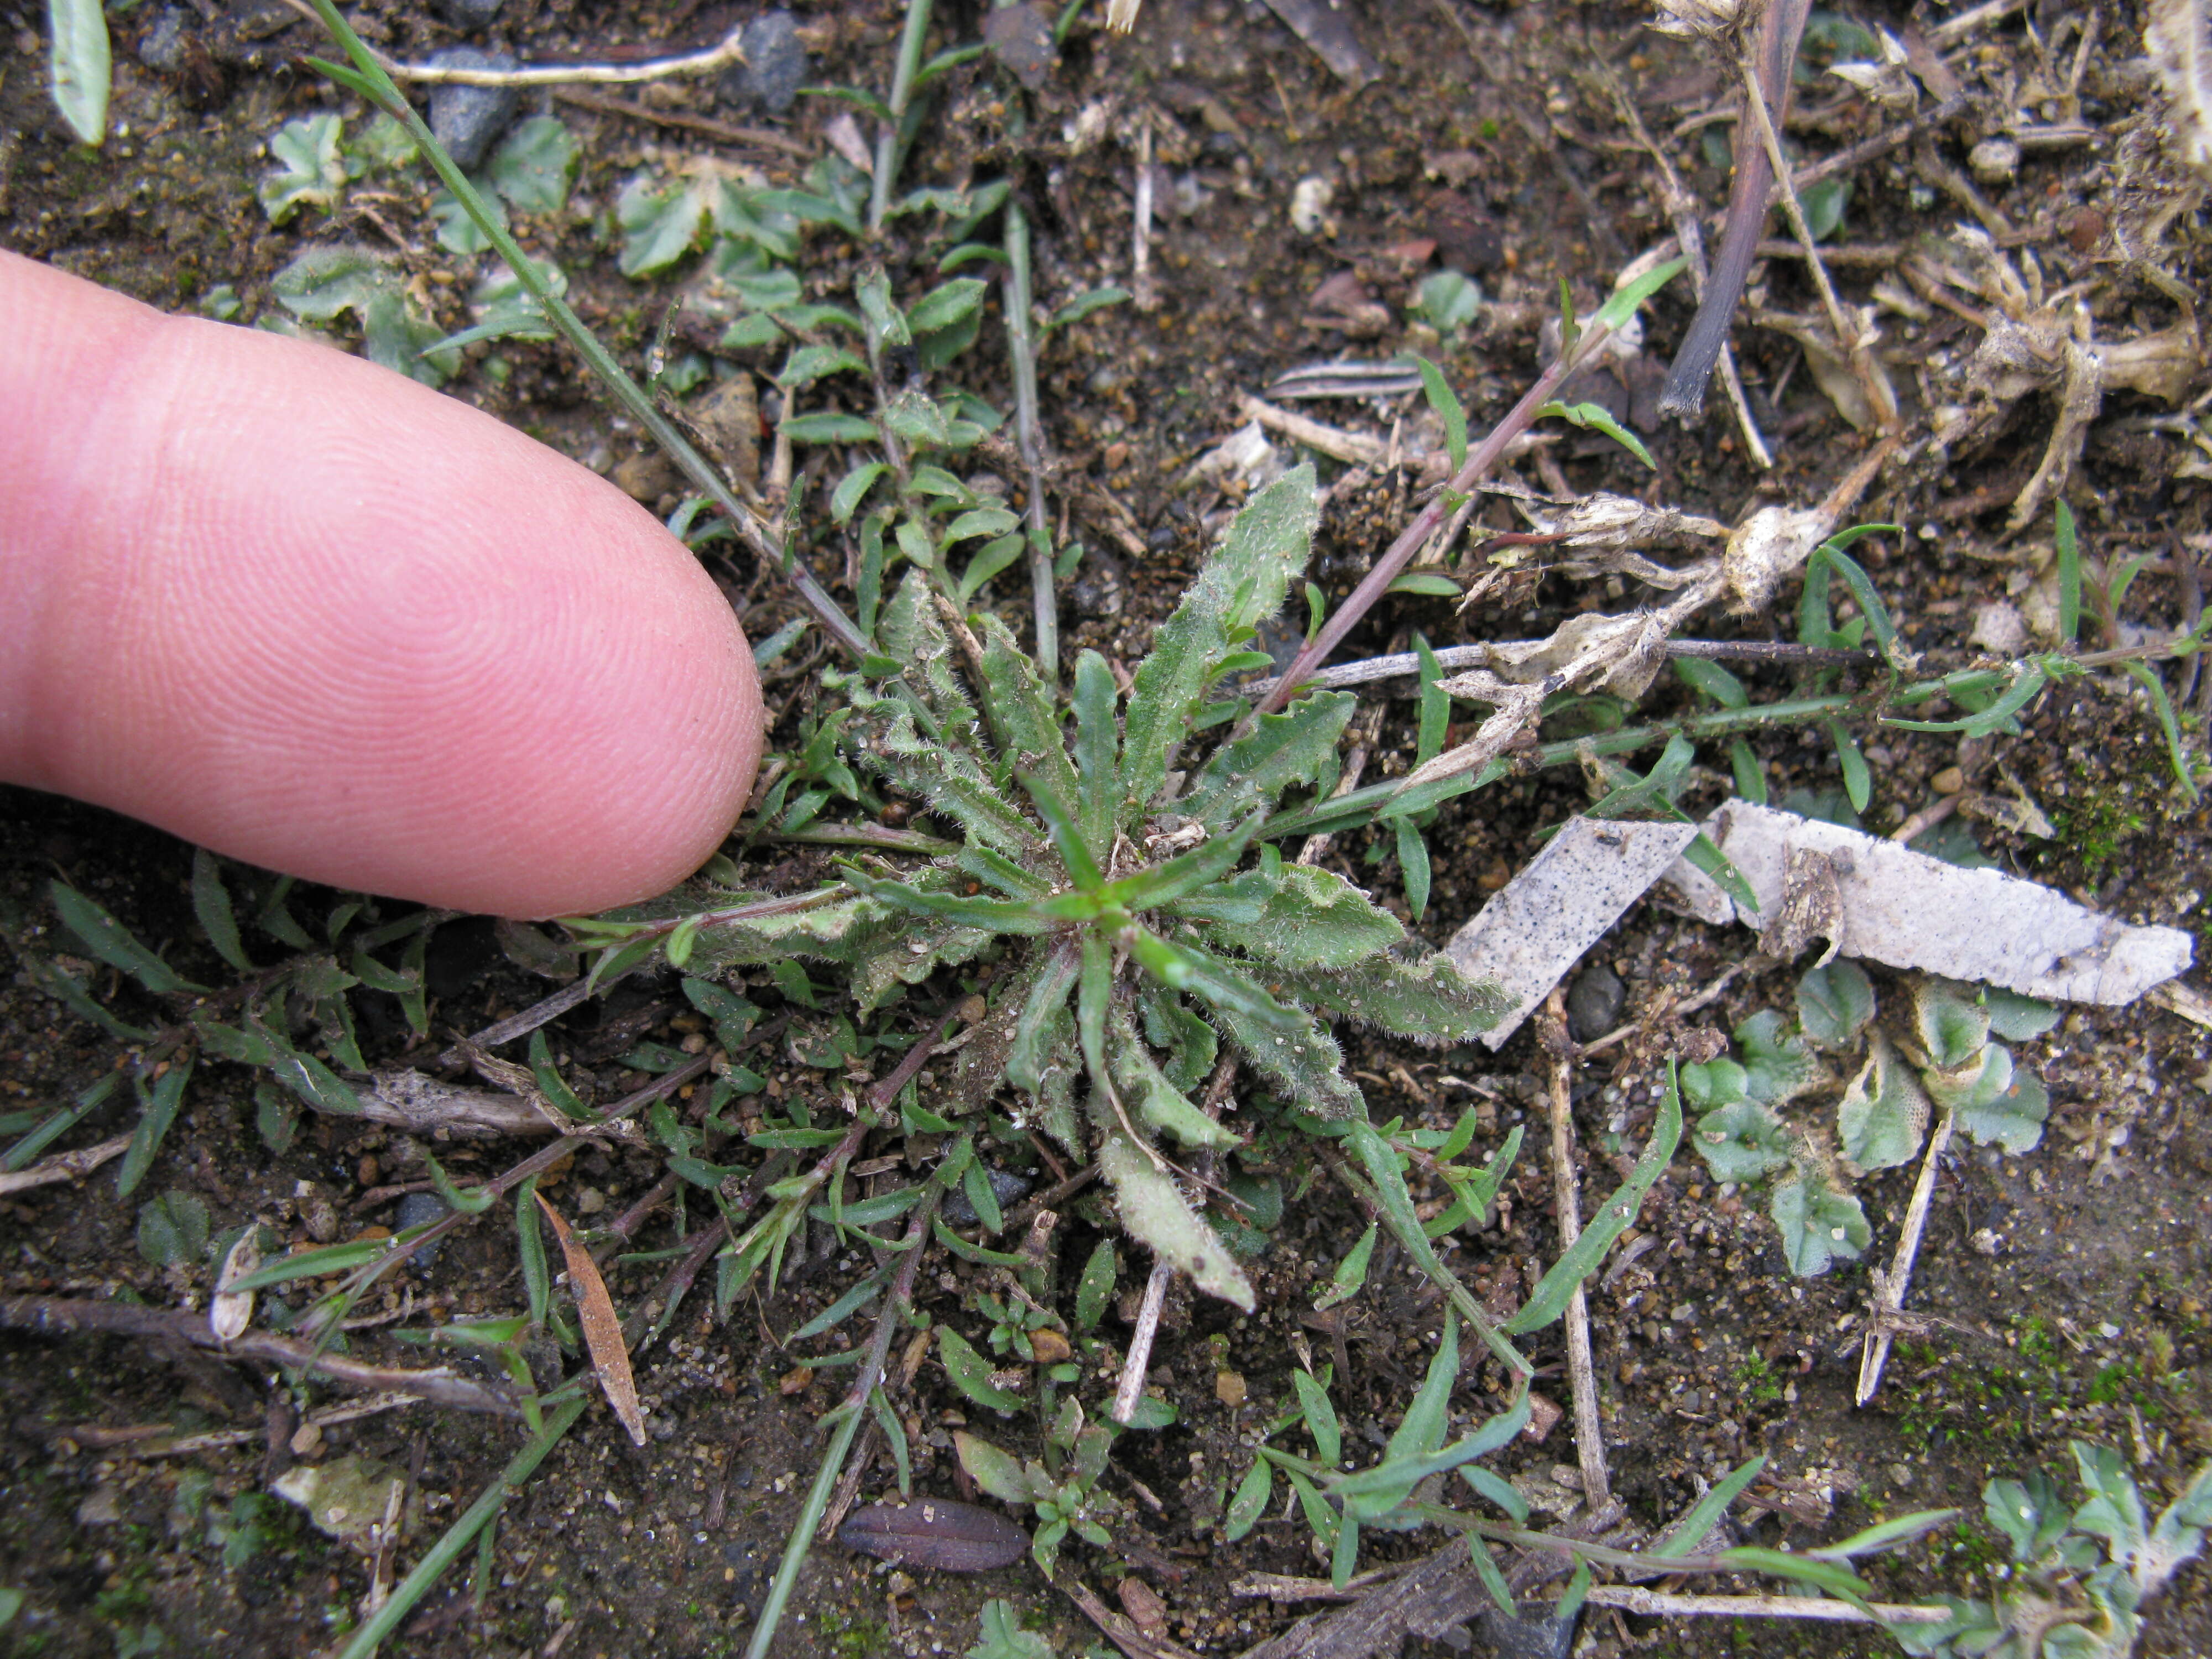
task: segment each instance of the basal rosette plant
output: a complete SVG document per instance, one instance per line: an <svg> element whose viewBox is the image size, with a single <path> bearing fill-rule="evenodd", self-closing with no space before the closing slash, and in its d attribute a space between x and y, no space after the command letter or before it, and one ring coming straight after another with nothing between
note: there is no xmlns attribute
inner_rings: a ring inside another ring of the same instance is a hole
<svg viewBox="0 0 2212 1659"><path fill-rule="evenodd" d="M1364 1117L1364 1102L1328 1020L1345 1018L1425 1043L1471 1039L1496 1022L1501 999L1433 951L1408 952L1406 927L1334 872L1285 860L1267 834L1285 796L1327 793L1354 697L1321 690L1244 724L1203 753L1200 738L1244 713L1224 682L1269 662L1249 644L1305 565L1316 520L1314 476L1303 467L1264 489L1243 510L1123 690L1097 651L1080 653L1063 702L995 616L967 618L916 569L886 604L875 635L880 654L829 684L851 711L837 729L844 762L919 801L962 837L954 849L917 866L870 854L845 863L839 883L796 898L763 899L704 887L579 926L609 946L600 974L661 949L694 976L799 956L842 964L863 1015L944 967L995 958L987 1014L949 1066L950 1093L921 1116L974 1109L1005 1085L1030 1097L1022 1115L1079 1155L1095 1150L1127 1231L1208 1291L1249 1310L1253 1291L1237 1260L1178 1188L1168 1150L1231 1149L1241 1139L1190 1098L1227 1045L1248 1068L1299 1112L1328 1121Z"/></svg>

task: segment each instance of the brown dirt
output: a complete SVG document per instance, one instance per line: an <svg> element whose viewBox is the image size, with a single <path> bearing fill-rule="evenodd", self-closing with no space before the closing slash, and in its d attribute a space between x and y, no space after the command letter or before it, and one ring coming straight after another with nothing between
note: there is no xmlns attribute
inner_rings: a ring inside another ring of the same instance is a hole
<svg viewBox="0 0 2212 1659"><path fill-rule="evenodd" d="M952 76L908 176L933 184L1014 176L1038 225L1039 300L1127 277L1133 121L1152 121L1162 191L1156 310L1116 307L1073 328L1044 366L1048 431L1092 551L1062 605L1069 644L1139 653L1231 503L1182 481L1192 461L1237 422L1237 399L1296 363L1345 351L1379 358L1410 342L1401 319L1416 278L1449 258L1478 276L1493 303L1444 352L1479 426L1533 374L1535 332L1561 278L1586 309L1621 263L1667 233L1652 167L1626 138L1597 65L1631 88L1648 125L1707 204L1726 191L1696 137L1667 134L1724 97L1706 55L1657 40L1627 10L1369 4L1352 16L1383 76L1350 93L1270 13L1257 6L1149 0L1135 35L1080 27L1036 92L1019 92L986 62ZM2051 1131L2020 1158L1963 1147L1945 1163L1911 1308L1930 1317L1901 1346L1874 1408L1849 1405L1871 1265L1887 1261L1912 1171L1861 1182L1875 1243L1814 1280L1790 1278L1769 1223L1685 1151L1641 1218L1651 1244L1594 1293L1590 1308L1620 1495L1646 1523L1675 1513L1725 1467L1764 1452L1771 1470L1834 1494L1833 1518L1754 1540L1805 1545L1911 1507L1966 1511L1955 1527L1873 1572L1886 1595L1974 1592L2002 1545L1978 1518L1990 1475L2045 1468L2071 1487L2066 1441L2118 1446L2167 1495L2212 1449L2212 1084L2205 1033L2150 1008L2078 1011L2022 1057L2053 1098ZM848 1282L843 1262L813 1264L724 1328L688 1310L641 1384L654 1402L655 1437L642 1451L597 1408L507 1507L480 1617L465 1565L392 1651L739 1652L810 1474L813 1421L834 1384L789 1393L775 1334L800 1324ZM259 1428L270 1379L204 1360L183 1364L112 1339L0 1338L0 1585L28 1592L9 1652L305 1654L354 1618L363 1565L280 1510L243 1565L226 1565L206 1520L286 1459L257 1443L171 1461L86 1448L65 1431L83 1425ZM268 283L304 244L359 240L399 256L441 320L459 327L464 265L431 242L419 184L271 229L252 194L263 144L293 114L342 106L298 60L305 26L258 36L252 4L207 25L185 13L198 52L177 74L141 65L151 5L119 15L115 137L96 155L69 143L44 100L41 15L8 13L0 59L0 243L180 310L232 285L245 321L276 313ZM1133 1568L1165 1598L1171 1634L1227 1655L1290 1615L1234 1597L1241 1572L1316 1572L1302 1526L1274 1520L1219 1548L1207 1528L1252 1435L1288 1397L1292 1346L1329 1340L1285 1313L1335 1264L1364 1224L1341 1188L1286 1144L1275 1158L1297 1194L1258 1269L1265 1312L1171 1304L1156 1377L1183 1419L1129 1440L1108 1481L1135 1517L1120 1555L1072 1547L1068 1564L1095 1585ZM1998 756L2051 814L2054 839L1977 827L1994 857L2130 920L2198 927L2204 810L2180 799L2140 707L2093 683L2048 696ZM2145 104L2139 16L2106 14L2081 88L2097 143L2032 155L2010 182L1984 187L2054 285L2098 273L2116 285L2100 325L2110 335L2164 326L2172 310L2124 272L2104 231L2131 207ZM1736 337L1779 467L1754 477L1723 414L1698 428L1652 428L1657 474L1571 434L1553 453L1577 490L1610 487L1735 520L1753 504L1814 501L1862 452L1783 337L1739 323ZM1963 647L1976 605L1998 589L2002 511L2047 428L2048 401L2024 400L2006 440L1952 471L1886 484L1863 508L1916 534L1862 545L1916 649ZM292 1232L314 1182L347 1212L404 1151L383 1132L311 1119L283 1157L255 1132L250 1078L205 1066L142 1194L198 1194L221 1227L255 1216ZM1525 1123L1530 1148L1497 1227L1454 1242L1479 1293L1509 1297L1554 1251L1537 1048L1354 1053L1378 1117L1486 1110L1481 1146ZM58 874L208 975L185 892L190 854L132 823L19 790L0 795L0 915L11 932L50 927L46 880ZM887 1574L824 1547L811 1559L781 1641L808 1659L963 1650L981 1602L1009 1595L1065 1655L1096 1636L1028 1564L981 1579ZM553 106L585 143L568 215L535 228L571 274L580 309L635 366L676 286L617 272L606 214L640 166L711 148L682 129ZM0 1202L11 1247L0 1290L174 1302L107 1176ZM2178 552L2204 506L2142 399L2109 404L2069 497L2100 548ZM1583 799L1575 779L1528 777L1449 805L1431 832L1438 878L1426 931L1438 942ZM1385 1262L1354 1306L1340 1389L1350 1442L1380 1443L1418 1382L1437 1313L1403 1262ZM503 345L449 388L606 471L640 454L550 347ZM515 1443L480 1422L422 1410L371 1417L332 1431L328 1450L417 1463L428 1531L467 1504ZM118 1062L116 1047L25 976L0 988L0 1108L50 1105ZM1988 117L1861 170L1839 241L1903 241L1964 216L1927 181L1960 169ZM1640 905L1595 953L1628 988L1628 1015L1705 981L1752 947ZM1379 611L1354 644L1531 635L1618 597L1547 576L1511 586L1456 621L1436 601ZM526 53L561 58L714 39L738 15L714 3L672 33L647 9L509 4L508 38ZM1662 1051L1626 1044L1588 1066L1577 1085L1588 1190L1643 1143ZM1593 1617L1582 1650L1757 1655L1874 1651L1872 1638L1787 1626L1662 1626ZM435 961L439 1030L471 1029L543 994L474 924L447 928ZM465 1229L407 1291L412 1320L512 1308L518 1293L511 1232ZM1324 524L1316 579L1340 597L1405 518L1404 473L1349 480ZM849 0L805 6L814 83L883 88L896 10ZM1864 732L1886 830L1959 757L1954 738ZM2201 1563L2154 1607L2143 1650L2212 1653L2212 1596ZM924 1369L915 1474L924 1491L955 1487L947 1431L966 1416L934 1364ZM1960 60L1975 88L2002 103L2039 70L2017 18ZM1826 740L1769 733L1756 741L1777 790L1834 787ZM1880 130L1863 100L1808 94L1802 139L1822 154ZM656 1160L595 1153L567 1176L618 1210L655 1178ZM1382 309L1378 336L1308 320L1328 279L1350 270ZM387 51L415 58L453 37L432 13L373 5L370 32ZM972 1272L954 1262L925 1274L923 1307L980 1340ZM793 614L772 580L724 568L756 639ZM1788 1005L1779 971L1741 981L1693 1024ZM821 294L846 291L860 251L817 235L806 274ZM2145 574L2128 612L2171 624L2185 594L2172 568ZM1061 1298L1105 1218L1095 1199L1072 1206ZM1333 179L1332 228L1297 234L1293 187ZM1395 865L1348 836L1335 855L1363 883L1395 893ZM1509 1473L1572 1463L1570 1429L1506 1453ZM965 371L986 397L1006 396L994 327ZM785 126L812 154L836 105L804 100ZM659 107L743 123L761 118L684 89ZM1565 1398L1556 1330L1531 1341L1541 1387ZM591 1062L604 1091L638 1082L614 1044ZM1349 403L1322 415L1387 437L1403 398L1381 418ZM1407 763L1411 704L1392 702L1383 746ZM813 681L775 687L787 743ZM1670 295L1648 317L1663 350L1688 304ZM974 38L976 8L944 8L939 37ZM1810 311L1794 265L1772 276L1773 298ZM128 1109L111 1107L65 1145L119 1132ZM799 165L773 150L740 158L787 183ZM359 1333L356 1352L409 1364L410 1351ZM1471 1374L1456 1402L1474 1417L1495 1377ZM885 250L903 278L929 280L907 245ZM594 1018L568 1021L562 1042L590 1052ZM820 1094L820 1078L786 1060L780 1082ZM1217 1400L1219 1371L1245 1380L1249 1403ZM975 1425L1030 1449L1034 1425ZM652 1267L617 1279L617 1296L643 1294ZM630 472L651 505L672 507L648 471ZM489 1174L504 1157L456 1158L457 1173Z"/></svg>

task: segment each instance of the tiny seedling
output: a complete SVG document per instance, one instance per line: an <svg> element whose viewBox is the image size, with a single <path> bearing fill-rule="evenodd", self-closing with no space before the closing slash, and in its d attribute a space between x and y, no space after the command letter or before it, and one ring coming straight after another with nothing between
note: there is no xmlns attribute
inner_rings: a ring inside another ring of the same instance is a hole
<svg viewBox="0 0 2212 1659"><path fill-rule="evenodd" d="M2212 1462L2200 1467L2180 1497L2150 1522L2136 1481L2120 1455L2106 1448L2074 1441L2070 1447L2087 1500L2075 1509L2064 1503L2057 1485L2039 1471L2022 1480L1992 1479L1983 1491L1986 1520L2012 1544L2012 1561L1988 1600L1942 1595L1951 1616L1942 1624L1896 1626L1893 1632L1907 1654L1958 1659L2128 1659L2141 1631L2142 1605L2163 1589L2179 1568L2202 1553L2206 1527L2212 1526Z"/></svg>
<svg viewBox="0 0 2212 1659"><path fill-rule="evenodd" d="M1808 970L1797 982L1796 1022L1771 1008L1754 1013L1735 1029L1737 1054L1681 1067L1684 1096L1701 1113L1691 1138L1717 1182L1768 1184L1768 1207L1792 1272L1802 1277L1825 1273L1834 1260L1858 1257L1872 1235L1852 1185L1856 1173L1900 1166L1917 1155L1935 1112L1945 1114L1977 1143L2021 1154L2038 1145L2050 1099L2039 1078L2015 1071L2011 1052L1998 1037L2020 1041L2047 1031L2058 1017L2047 1004L1990 987L1975 990L1929 976L1914 979L1910 1024L1892 1034L1877 1026L1875 985L1857 963L1845 957ZM1829 1127L1786 1121L1778 1108L1835 1083L1820 1059L1822 1052L1844 1060L1849 1073Z"/></svg>

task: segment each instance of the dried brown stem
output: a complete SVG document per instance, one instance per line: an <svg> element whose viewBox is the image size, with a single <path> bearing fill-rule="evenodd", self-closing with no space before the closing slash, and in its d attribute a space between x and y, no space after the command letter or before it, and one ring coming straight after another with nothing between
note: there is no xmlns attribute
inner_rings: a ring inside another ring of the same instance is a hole
<svg viewBox="0 0 2212 1659"><path fill-rule="evenodd" d="M227 1342L215 1336L204 1314L115 1303L29 1296L0 1298L0 1327L50 1334L96 1332L157 1343L181 1343L234 1358L258 1361L320 1375L345 1387L409 1395L456 1409L512 1417L520 1413L507 1392L477 1384L443 1369L414 1371L375 1366L341 1356L316 1352L310 1344L269 1333L251 1331Z"/></svg>
<svg viewBox="0 0 2212 1659"><path fill-rule="evenodd" d="M1156 1260L1150 1273L1117 1386L1111 1414L1115 1422L1126 1425L1131 1419L1141 1395L1164 1298L1174 1270L1166 1261Z"/></svg>
<svg viewBox="0 0 2212 1659"><path fill-rule="evenodd" d="M1567 1033L1564 988L1556 985L1548 995L1543 1037L1553 1054L1551 1087L1551 1133L1559 1251L1564 1257L1580 1237L1578 1183L1575 1173L1571 1091L1576 1052ZM1568 1359L1577 1449L1587 1507L1594 1514L1610 1498L1610 1480L1605 1454L1585 1290L1579 1282L1571 1293L1565 1316Z"/></svg>
<svg viewBox="0 0 2212 1659"><path fill-rule="evenodd" d="M1954 1114L1946 1109L1932 1133L1911 1200L1892 1267L1887 1275L1878 1273L1872 1316L1865 1334L1854 1403L1863 1408L1879 1389L1928 1217L1939 1159L1947 1146L1954 1126Z"/></svg>

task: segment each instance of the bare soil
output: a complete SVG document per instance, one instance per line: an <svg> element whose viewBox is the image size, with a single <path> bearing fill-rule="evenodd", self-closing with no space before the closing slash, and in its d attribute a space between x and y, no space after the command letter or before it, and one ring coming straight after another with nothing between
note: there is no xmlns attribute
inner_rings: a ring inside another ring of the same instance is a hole
<svg viewBox="0 0 2212 1659"><path fill-rule="evenodd" d="M1627 135L1606 82L1613 78L1709 208L1727 191L1694 118L1731 106L1711 54L1656 38L1611 4L1488 9L1452 0L1346 8L1379 78L1353 89L1269 11L1226 0L1148 0L1134 34L1110 39L1088 16L1033 91L986 59L950 78L906 176L945 185L1009 176L1037 225L1038 300L1129 279L1136 133L1150 122L1158 186L1151 250L1158 307L1097 313L1054 338L1044 363L1043 413L1060 493L1091 551L1062 597L1067 643L1125 661L1170 605L1234 498L1188 477L1193 462L1238 424L1243 396L1297 364L1411 345L1441 356L1479 426L1519 393L1561 281L1585 310L1668 227L1650 156ZM1884 1595L1983 1589L2003 1541L1981 1521L1990 1476L2047 1469L2071 1486L2066 1442L2121 1449L2169 1497L2212 1449L2212 1085L2207 1035L2150 1006L2078 1010L2021 1054L2054 1101L2044 1144L2014 1159L1962 1146L1945 1159L1902 1342L1877 1402L1850 1407L1871 1267L1887 1261L1914 1171L1889 1171L1860 1187L1875 1237L1865 1255L1815 1279L1792 1279L1769 1223L1685 1148L1590 1298L1607 1438L1620 1494L1651 1525L1755 1452L1775 1509L1741 1522L1746 1537L1802 1547L1908 1509L1956 1505L1957 1526L1872 1566ZM258 1545L228 1560L208 1517L261 1487L294 1453L263 1434L281 1378L109 1339L0 1336L0 1584L28 1593L8 1652L303 1655L356 1620L364 1563L274 1505ZM654 1435L642 1451L595 1407L500 1519L489 1577L472 1590L465 1561L391 1649L412 1655L737 1653L745 1639L817 1458L813 1423L836 1385L801 1385L779 1340L835 1298L851 1264L816 1259L723 1327L690 1310L643 1369ZM227 283L241 322L276 315L271 276L313 243L362 242L398 258L441 323L465 325L470 266L431 240L420 173L272 228L253 198L286 118L349 102L298 60L323 48L306 25L246 1L181 11L181 68L149 69L134 55L160 9L118 13L113 133L94 153L69 141L45 99L40 11L0 9L0 242L160 305L191 311ZM1257 1265L1261 1313L1171 1301L1155 1380L1182 1420L1124 1440L1109 1481L1135 1520L1112 1553L1071 1546L1066 1565L1097 1589L1133 1572L1159 1593L1170 1635L1201 1653L1231 1655L1298 1612L1232 1590L1248 1572L1324 1575L1301 1522L1272 1518L1234 1547L1213 1534L1257 1427L1288 1398L1295 1349L1329 1358L1332 1338L1297 1315L1365 1224L1348 1194L1295 1145L1263 1148L1294 1196ZM414 1176L398 1136L312 1118L280 1158L256 1132L251 1077L204 1065L140 1194L118 1200L108 1174L1 1200L0 1293L136 1297L168 1305L207 1290L204 1273L165 1274L142 1257L137 1200L172 1189L199 1195L218 1228L257 1218L289 1236L327 1202L349 1230L392 1223L379 1187ZM2090 680L2048 694L1990 762L2010 768L2057 833L1974 826L1990 857L2129 919L2199 929L2207 816L2177 789L2141 702ZM1744 377L1778 465L1754 473L1718 399L1689 431L1648 417L1646 404L1690 302L1671 290L1646 313L1652 347L1612 388L1657 471L1579 433L1520 465L1536 488L1612 489L1735 520L1765 501L1815 501L1864 453L1800 360L1799 348L1738 323ZM1972 188L2053 287L2096 280L2107 337L2165 328L2179 313L2131 272L2112 236L2150 185L2140 15L2130 4L2057 65L2077 75L2079 142ZM1866 562L1916 650L1963 648L1979 604L2006 591L2021 546L2002 533L2054 416L2025 398L1979 453L1883 481L1858 510L1911 532L1865 544ZM1479 1291L1508 1306L1557 1251L1542 1106L1547 1059L1525 1032L1498 1053L1354 1048L1373 1111L1446 1126L1471 1104L1483 1111L1480 1146L1528 1128L1530 1145L1489 1230L1455 1237L1451 1259ZM1853 304L1888 268L1878 257L1968 216L1957 185L2003 111L2049 104L2051 36L2068 9L2032 6L1971 36L1949 60L1974 96L1965 113L1854 173L1835 275ZM94 810L21 791L0 793L0 915L19 938L51 926L50 878L88 892L184 968L223 972L197 935L188 848ZM964 1650L982 1599L1002 1595L1064 1655L1098 1639L1026 1562L976 1579L815 1552L780 1641L806 1659ZM579 307L634 366L641 362L678 280L632 283L615 267L609 212L640 167L714 153L793 181L805 163L781 150L720 145L695 129L548 103L584 143L582 170L565 215L532 228L569 272ZM2094 429L2069 494L2087 538L2157 556L2129 593L2127 617L2172 627L2192 602L2186 538L2205 527L2157 403L2121 396ZM495 378L481 348L449 388L604 471L665 511L673 479L658 471L562 352L501 343ZM1430 833L1437 880L1424 931L1437 943L1585 799L1581 779L1526 776L1449 805ZM1440 1315L1400 1260L1349 1308L1338 1394L1349 1441L1380 1445L1421 1376ZM416 1471L418 1539L470 1503L516 1444L503 1429L422 1407L364 1418L328 1433L311 1458L358 1450ZM495 33L526 57L657 55L714 40L744 14L709 1L663 9L510 0ZM56 1104L118 1062L118 1046L15 974L0 988L0 1110ZM1346 654L1398 648L1415 628L1443 644L1534 636L1622 595L1529 568L1456 617L1448 603L1392 601ZM1678 1019L1585 1066L1577 1085L1585 1192L1605 1189L1643 1142ZM1748 953L1747 935L1633 909L1586 964L1611 968L1626 987L1624 1019L1696 988ZM1697 1626L1591 1614L1577 1651L1783 1655L1876 1651L1870 1634L1808 1626ZM511 1229L466 1228L386 1300L409 1323L513 1309L520 1295ZM1316 572L1340 598L1411 511L1418 466L1323 470L1332 492ZM442 928L431 963L440 1040L537 1000L487 922ZM842 0L799 7L823 86L889 85L899 12ZM641 1080L618 1057L640 1038L680 1042L658 988L586 1008L556 1029L605 1095ZM1869 827L1886 831L1933 799L1934 780L1960 760L1958 739L1869 728ZM975 1416L933 1362L902 1400L922 1491L954 1495L949 1430ZM803 99L787 117L743 107L710 82L637 100L658 115L770 126L818 155L840 105ZM1792 136L1809 156L1877 135L1893 118L1832 82L1801 89ZM1482 283L1489 304L1465 334L1418 336L1406 322L1419 279L1449 264ZM2153 1608L2143 1651L2212 1653L2208 1571L2201 1562ZM657 1179L658 1160L586 1156L566 1173L563 1196L618 1212ZM1835 788L1826 735L1771 732L1753 740L1777 793ZM157 1459L94 1443L87 1427L252 1430L234 1448ZM1969 326L1886 319L1911 432L1940 392L1905 362ZM1320 419L1431 449L1416 398L1311 405ZM1571 1423L1499 1461L1544 1505L1564 1512ZM364 33L408 60L455 38L441 12L373 3ZM740 559L718 568L755 639L795 614L774 579ZM922 1307L980 1340L975 1273L949 1260L925 1273ZM1790 995L1787 970L1747 975L1688 1023L1724 1030ZM865 251L817 234L805 253L811 292L847 292ZM1062 1298L1108 1217L1095 1194L1072 1205L1060 1242ZM1331 853L1350 877L1395 894L1395 860L1349 835ZM1413 709L1402 681L1377 744L1383 771L1410 763ZM994 321L963 373L1002 408L1011 398ZM793 674L770 685L788 743L816 682ZM1801 266L1771 262L1770 303L1809 312ZM1540 1390L1566 1399L1559 1331L1536 1337ZM2185 234L2151 256L2187 289L2202 258ZM831 1101L821 1074L778 1054L778 1086ZM1752 638L1788 637L1788 613L1706 620ZM940 7L934 41L976 38L975 5ZM903 283L932 279L896 234L875 252ZM1940 15L1876 7L1862 20L1925 35ZM1300 180L1332 189L1322 224L1295 228ZM1019 627L1029 601L1014 573L985 597ZM420 1363L380 1328L355 1334L354 1352ZM1496 1375L1470 1370L1455 1407L1482 1416ZM128 1106L110 1106L64 1145L127 1128ZM998 1442L1033 1449L1033 1424L976 1423ZM489 1174L507 1154L456 1151L456 1173ZM615 1279L617 1297L643 1294L656 1266ZM1724 765L1688 804L1710 807L1727 788ZM848 574L833 544L816 562L826 580ZM1243 1380L1244 1403L1224 1405L1220 1378Z"/></svg>

